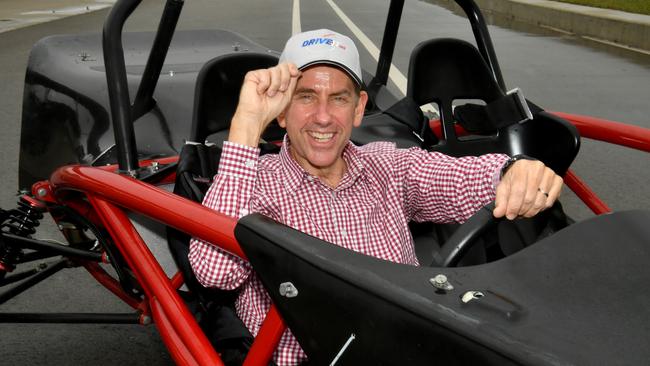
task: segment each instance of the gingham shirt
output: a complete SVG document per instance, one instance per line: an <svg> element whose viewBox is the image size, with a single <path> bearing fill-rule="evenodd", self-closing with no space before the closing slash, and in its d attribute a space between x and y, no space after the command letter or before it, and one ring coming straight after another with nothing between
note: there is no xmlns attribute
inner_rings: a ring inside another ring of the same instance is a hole
<svg viewBox="0 0 650 366"><path fill-rule="evenodd" d="M362 253L398 263L418 265L411 234L407 225L409 221L462 222L495 197L495 185L498 181L500 169L509 157L497 154L474 157L453 158L437 152L428 152L417 148L397 149L392 143L380 142L358 147L350 143L344 148L343 157L347 165L347 171L337 187L332 189L303 170L289 154L290 145L286 139L279 154L259 156L259 149L225 141L217 175L203 202L205 206L230 216L240 217L253 212L258 212L313 236ZM200 283L207 287L227 289L242 288L236 303L237 313L253 335L257 334L271 302L260 281L252 271L249 263L208 243L196 239L191 242L189 260ZM277 365L296 365L307 358L288 329L283 335L274 356Z"/></svg>

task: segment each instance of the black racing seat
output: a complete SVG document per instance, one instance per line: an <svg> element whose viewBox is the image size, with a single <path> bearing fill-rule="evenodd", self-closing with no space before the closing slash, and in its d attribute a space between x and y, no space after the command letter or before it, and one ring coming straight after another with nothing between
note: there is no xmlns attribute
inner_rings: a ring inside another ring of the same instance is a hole
<svg viewBox="0 0 650 366"><path fill-rule="evenodd" d="M457 121L454 108L457 103L464 100L479 101L489 104L506 97L506 93L500 88L487 64L473 44L457 39L434 39L418 44L411 55L408 76L407 96L411 98L419 105L434 103L438 105L445 140L433 149L453 156L476 155L494 152L505 153L510 155L521 154L532 156L542 161L560 175L564 174L578 153L580 141L577 129L567 121L544 111L527 101L530 109L534 111L532 120L521 123L513 123L506 127L484 126L482 130L471 129L464 121ZM455 128L456 122L467 130L473 130L474 138L463 138L456 135Z"/></svg>
<svg viewBox="0 0 650 366"><path fill-rule="evenodd" d="M196 84L193 120L190 135L190 141L199 142L204 142L210 135L228 130L238 102L240 90L244 77L248 71L276 66L279 58L271 54L241 52L217 57L207 62L199 73ZM270 140L280 139L278 129L272 125L267 130L264 136Z"/></svg>
<svg viewBox="0 0 650 366"><path fill-rule="evenodd" d="M199 73L196 83L194 113L189 140L182 149L179 158L174 193L197 202L202 202L217 170L222 147L207 141L209 137L214 140L223 141L227 136L214 135L227 133L238 102L241 85L247 72L252 70L271 67L277 64L278 58L269 54L243 52L220 56L206 63ZM183 275L189 291L184 296L198 320L200 325L226 365L241 365L252 343L253 337L234 311L234 301L238 292L205 288L197 280L188 261L190 235L168 227L167 234L170 251ZM278 130L272 128L264 136L273 140L278 139ZM262 153L277 151L277 146L270 144L264 144Z"/></svg>
<svg viewBox="0 0 650 366"><path fill-rule="evenodd" d="M462 120L459 111L464 111L462 102L469 102L468 107L486 110L479 105L493 106L509 97L497 83L491 70L477 49L470 43L456 39L434 39L420 43L412 52L408 74L407 96L419 106L434 102L438 106L443 133L442 140L430 149L454 156L479 155L488 153L523 154L534 157L542 161L560 175L564 175L577 154L580 146L580 139L577 129L566 121L545 111L526 100L532 112L533 119L521 122L517 119L510 121L497 121L500 125L495 125L485 120ZM509 254L571 223L558 205L553 209L547 211L535 218L513 222L501 222L496 233L488 234L498 238L502 254ZM425 224L415 224L412 229L416 243L416 250L423 264L430 263L431 243L434 239L442 244L455 227L447 225L437 225L433 231ZM458 136L456 132L457 124L472 132L470 136ZM485 253L475 253L478 261L486 260Z"/></svg>

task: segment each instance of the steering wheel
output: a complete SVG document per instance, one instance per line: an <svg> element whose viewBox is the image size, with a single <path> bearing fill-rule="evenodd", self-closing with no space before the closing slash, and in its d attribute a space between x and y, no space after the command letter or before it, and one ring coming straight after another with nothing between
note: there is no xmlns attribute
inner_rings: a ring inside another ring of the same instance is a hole
<svg viewBox="0 0 650 366"><path fill-rule="evenodd" d="M493 212L496 203L492 201L478 211L457 229L445 243L439 251L433 254L434 260L431 266L442 267L452 267L457 265L460 260L467 252L471 248L477 243L477 239L486 231L498 223L502 219L494 217Z"/></svg>

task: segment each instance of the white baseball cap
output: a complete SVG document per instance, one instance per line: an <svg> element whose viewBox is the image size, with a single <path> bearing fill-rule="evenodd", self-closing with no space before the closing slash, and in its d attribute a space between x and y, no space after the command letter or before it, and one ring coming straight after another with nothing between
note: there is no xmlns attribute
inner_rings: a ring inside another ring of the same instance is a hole
<svg viewBox="0 0 650 366"><path fill-rule="evenodd" d="M293 36L288 40L278 62L289 62L293 63L301 70L310 66L318 64L328 64L336 66L347 72L350 76L359 86L363 86L361 70L358 51L353 41L348 37L328 29L321 29L300 33Z"/></svg>

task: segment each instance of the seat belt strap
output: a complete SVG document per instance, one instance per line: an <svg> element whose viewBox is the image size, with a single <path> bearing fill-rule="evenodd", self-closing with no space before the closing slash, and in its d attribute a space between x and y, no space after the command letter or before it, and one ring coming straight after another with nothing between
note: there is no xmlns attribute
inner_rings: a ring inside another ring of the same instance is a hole
<svg viewBox="0 0 650 366"><path fill-rule="evenodd" d="M488 133L518 123L522 123L527 121L533 119L533 115L525 98L522 92L519 88L515 88L502 97L485 105L471 104L471 103L456 107L454 110L454 117L468 132L483 133Z"/></svg>

